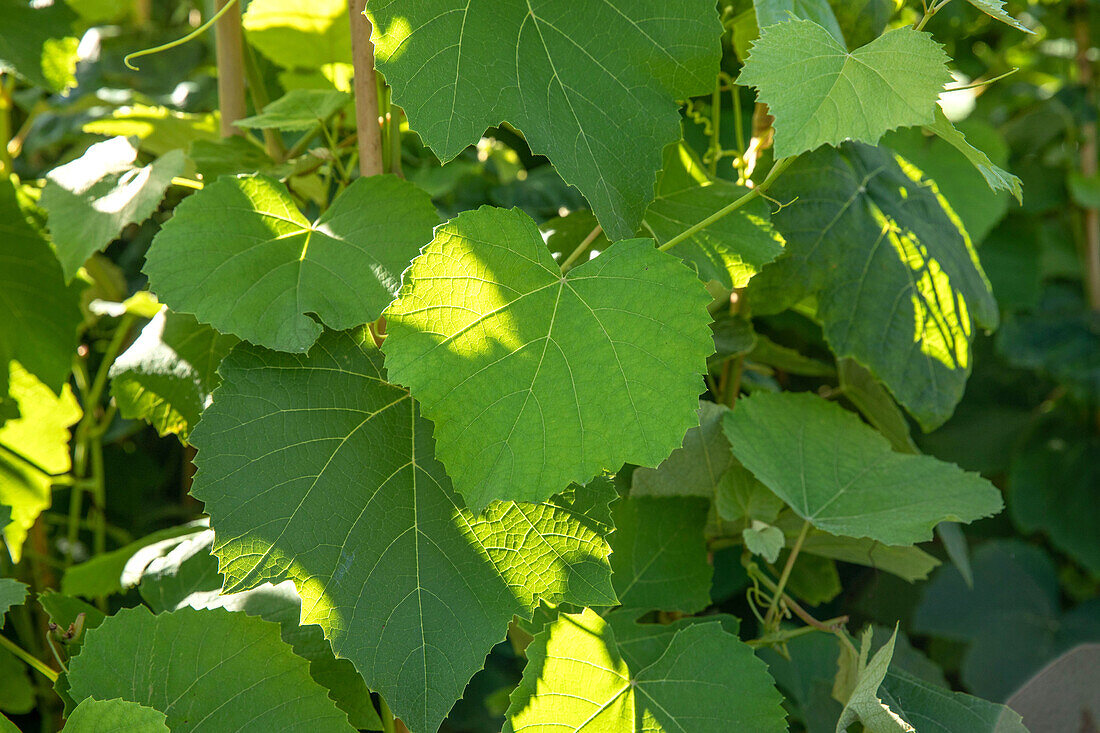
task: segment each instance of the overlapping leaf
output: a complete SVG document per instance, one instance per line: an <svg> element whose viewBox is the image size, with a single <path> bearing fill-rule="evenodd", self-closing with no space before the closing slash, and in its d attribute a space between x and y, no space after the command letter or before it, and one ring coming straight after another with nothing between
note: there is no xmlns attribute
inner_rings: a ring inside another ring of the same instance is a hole
<svg viewBox="0 0 1100 733"><path fill-rule="evenodd" d="M166 723L166 717L164 713L137 703L116 698L108 700L98 700L88 696L79 704L67 718L64 730L73 733L168 733L169 729Z"/></svg>
<svg viewBox="0 0 1100 733"><path fill-rule="evenodd" d="M895 453L885 438L837 405L806 393L759 393L745 399L723 419L734 455L799 515L827 533L869 538L891 545L906 545L931 539L933 526L944 520L969 522L1001 510L1000 493L985 479L929 457Z"/></svg>
<svg viewBox="0 0 1100 733"><path fill-rule="evenodd" d="M753 0L758 27L762 29L774 24L785 22L793 18L813 21L824 28L843 45L844 38L833 10L828 0Z"/></svg>
<svg viewBox="0 0 1100 733"><path fill-rule="evenodd" d="M946 733L1028 733L1018 714L1008 707L960 692L953 692L931 684L903 670L890 668L877 693L884 703L918 731L937 730Z"/></svg>
<svg viewBox="0 0 1100 733"><path fill-rule="evenodd" d="M311 0L307 4L297 0L253 0L248 6L241 20L249 41L258 51L278 65L289 68L317 69L327 63L351 63L350 29L346 0Z"/></svg>
<svg viewBox="0 0 1100 733"><path fill-rule="evenodd" d="M1004 8L1004 0L968 0L971 5L993 18L1024 32L1034 34L1035 32L1025 26L1017 20L1008 14Z"/></svg>
<svg viewBox="0 0 1100 733"><path fill-rule="evenodd" d="M505 120L520 128L533 149L548 156L566 181L580 188L613 241L632 236L652 196L662 147L680 138L680 119L674 100L710 92L719 61L721 29L713 2L689 0L670 5L662 0L605 0L577 5L543 0L449 0L428 4L413 0L371 1L367 11L372 22L379 65L414 128L442 160L448 160L479 139L486 129Z"/></svg>
<svg viewBox="0 0 1100 733"><path fill-rule="evenodd" d="M28 595L28 586L11 578L0 578L0 627L2 627L4 622L4 617L8 610L14 606L22 604Z"/></svg>
<svg viewBox="0 0 1100 733"><path fill-rule="evenodd" d="M235 122L236 126L252 129L306 130L317 126L344 107L350 100L350 94L334 90L295 89L265 107L262 113Z"/></svg>
<svg viewBox="0 0 1100 733"><path fill-rule="evenodd" d="M149 707L164 714L171 731L233 731L268 733L273 730L316 733L353 731L344 715L309 676L308 665L279 638L279 625L248 616L219 609L201 611L189 608L155 616L142 606L120 611L89 632L80 653L70 660L67 678L72 699L78 703L90 697L103 700L117 698ZM248 701L241 700L242 692L247 691Z"/></svg>
<svg viewBox="0 0 1100 733"><path fill-rule="evenodd" d="M147 255L145 268L152 289L171 308L250 342L286 351L304 351L316 340L323 327L307 315L312 313L331 328L350 328L376 319L400 287L401 274L422 245L429 241L438 217L427 195L411 184L392 176L361 177L343 192L314 224L301 215L283 184L263 176L221 178L183 202L155 239Z"/></svg>
<svg viewBox="0 0 1100 733"><path fill-rule="evenodd" d="M927 431L943 424L962 395L971 366L971 344L976 327L994 328L998 320L997 308L970 241L951 220L928 183L909 176L886 150L848 144L839 150L824 150L801 158L778 180L771 193L788 205L772 219L787 241L787 255L755 278L749 288L756 313L793 303L811 292L818 295L818 311L828 343L839 357L852 357L871 369Z"/></svg>
<svg viewBox="0 0 1100 733"><path fill-rule="evenodd" d="M613 492L605 481L544 504L497 503L478 516L465 509L433 453L432 429L405 390L386 384L379 353L364 333L326 333L307 355L280 354L241 344L222 363L223 382L191 438L199 450L194 491L211 515L227 592L241 591L269 581L294 580L302 599L302 622L320 624L337 655L351 660L366 680L413 730L435 730L514 615L529 616L540 600L588 605L614 605L603 519Z"/></svg>
<svg viewBox="0 0 1100 733"><path fill-rule="evenodd" d="M655 733L751 731L769 733L787 730L781 699L763 663L734 635L724 631L722 621L687 619L669 626L636 624L631 612L615 612L603 618L589 609L580 614L563 614L539 634L527 649L528 661L521 684L512 695L505 731L570 729L579 733Z"/></svg>
<svg viewBox="0 0 1100 733"><path fill-rule="evenodd" d="M883 134L894 128L933 123L936 100L951 77L946 66L948 57L930 35L907 28L894 29L850 53L830 32L813 21L794 19L764 28L737 82L755 88L775 119L775 153L781 158L852 140L876 144Z"/></svg>
<svg viewBox="0 0 1100 733"><path fill-rule="evenodd" d="M73 24L78 18L65 2L31 4L22 0L0 0L0 17L4 30L0 38L0 69L12 71L30 83L54 91L60 91L75 84L74 73L76 61L77 40L73 35Z"/></svg>
<svg viewBox="0 0 1100 733"><path fill-rule="evenodd" d="M392 380L408 386L436 425L439 456L468 505L479 508L496 499L542 500L574 482L585 482L602 470L616 470L625 462L654 466L666 457L695 423L705 357L713 350L705 305L711 300L694 274L673 256L657 251L649 239L616 242L596 258L561 275L532 220L520 211L485 208L461 215L437 230L435 239L410 267L399 299L387 309L389 334L383 346Z"/></svg>
<svg viewBox="0 0 1100 733"><path fill-rule="evenodd" d="M138 151L124 136L91 145L83 156L50 171L41 199L42 206L48 211L50 232L67 280L71 280L90 255L102 249L119 236L126 225L143 221L156 211L172 179L184 172L185 160L181 151L172 151L144 168L135 166Z"/></svg>
<svg viewBox="0 0 1100 733"><path fill-rule="evenodd" d="M238 341L236 337L220 334L208 326L198 323L192 316L179 314L162 309L143 329L139 337L110 367L111 391L123 417L148 420L161 435L175 433L186 439L220 380L216 371L222 359Z"/></svg>

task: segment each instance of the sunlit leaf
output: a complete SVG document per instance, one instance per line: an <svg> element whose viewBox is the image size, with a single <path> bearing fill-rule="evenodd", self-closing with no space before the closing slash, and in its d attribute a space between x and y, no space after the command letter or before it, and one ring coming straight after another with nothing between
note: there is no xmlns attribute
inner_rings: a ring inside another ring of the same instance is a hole
<svg viewBox="0 0 1100 733"><path fill-rule="evenodd" d="M692 272L674 257L656 250L651 240L622 240L562 277L534 222L520 211L485 208L463 214L438 229L434 240L410 267L399 299L386 311L389 333L383 347L392 380L409 387L435 425L439 457L468 505L479 508L496 499L541 500L566 488L570 482L584 483L603 470L617 470L625 461L652 467L666 458L696 421L704 360L713 348L706 309L710 296Z"/></svg>
<svg viewBox="0 0 1100 733"><path fill-rule="evenodd" d="M433 453L432 429L406 391L386 383L379 354L365 333L326 333L307 355L282 354L240 344L226 359L221 370L223 381L191 439L199 450L193 495L205 502L218 538L216 546L227 592L242 591L266 582L294 580L302 599L302 623L320 624L337 655L351 660L367 682L413 730L435 730L514 615L529 617L539 601L614 606L604 522L580 511L602 517L614 492L605 480L545 504L496 503L479 516L466 510Z"/></svg>
<svg viewBox="0 0 1100 733"><path fill-rule="evenodd" d="M98 135L136 137L140 140L140 147L143 151L160 156L177 149L186 149L196 140L219 140L219 113L184 113L164 107L138 104L113 110L109 116L83 124L83 131Z"/></svg>
<svg viewBox="0 0 1100 733"><path fill-rule="evenodd" d="M429 241L438 217L428 197L416 187L393 176L363 177L351 184L316 221L311 223L299 210L284 185L266 176L222 178L185 200L155 238L146 257L145 272L149 275L151 289L174 311L193 314L201 322L250 342L286 351L305 351L317 338L323 327L307 314L312 313L331 328L350 328L377 319L399 288L403 271L422 245Z"/></svg>
<svg viewBox="0 0 1100 733"><path fill-rule="evenodd" d="M974 7L993 18L1024 32L1034 34L1035 32L1025 26L1006 12L1004 8L1004 0L968 0Z"/></svg>
<svg viewBox="0 0 1100 733"><path fill-rule="evenodd" d="M245 118L234 123L239 127L253 129L307 130L315 127L343 108L350 100L350 95L341 91L329 90L295 89L266 106L261 114Z"/></svg>
<svg viewBox="0 0 1100 733"><path fill-rule="evenodd" d="M674 100L710 92L719 63L721 27L712 1L688 0L671 5L661 0L601 0L580 5L565 5L547 0L447 0L428 4L415 0L388 0L369 3L379 68L394 88L394 99L407 112L411 126L442 160L449 160L478 140L486 129L506 120L521 130L534 151L546 154L564 179L582 191L612 241L632 236L652 196L663 147L680 138L680 117Z"/></svg>
<svg viewBox="0 0 1100 733"><path fill-rule="evenodd" d="M30 3L25 0L0 0L0 24L4 28L0 38L0 69L14 72L24 80L52 91L61 91L75 84L74 72L75 68L77 39L73 37L73 26L78 17L63 1Z"/></svg>
<svg viewBox="0 0 1100 733"><path fill-rule="evenodd" d="M305 3L300 0L251 0L241 20L249 42L262 54L280 66L290 68L316 69L326 64L338 62L351 63L350 28L346 0L311 0Z"/></svg>
<svg viewBox="0 0 1100 733"><path fill-rule="evenodd" d="M850 53L830 32L813 21L792 19L763 29L739 77L737 83L758 88L760 102L768 104L775 121L775 154L781 158L854 139L875 145L884 133L898 127L932 124L938 96L951 78L946 66L947 56L930 35L907 28L895 29Z"/></svg>

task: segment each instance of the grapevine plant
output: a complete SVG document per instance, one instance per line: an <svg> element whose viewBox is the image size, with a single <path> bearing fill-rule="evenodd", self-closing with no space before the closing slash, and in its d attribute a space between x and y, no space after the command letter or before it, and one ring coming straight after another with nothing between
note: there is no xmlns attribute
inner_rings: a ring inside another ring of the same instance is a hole
<svg viewBox="0 0 1100 733"><path fill-rule="evenodd" d="M5 550L0 566L0 729L168 731L725 731L1025 732L1026 704L1002 704L1050 659L1099 633L1100 613L1087 603L1100 568L1095 538L1097 343L1100 231L1087 3L1074 21L1042 3L1008 9L1001 0L754 0L222 0L193 3L0 0L0 516ZM1067 28L1076 34L1075 87L1039 48ZM1017 244L1032 230L1083 241L1049 256ZM1020 155L983 116L1036 130ZM1064 206L1047 178L1064 163L1074 198ZM1004 481L1005 440L1028 435ZM987 375L1005 357L1029 385ZM971 559L963 526L982 519L970 536L988 538ZM1069 484L1072 497L1056 507L1043 492ZM1022 177L1044 202L1024 204Z"/></svg>

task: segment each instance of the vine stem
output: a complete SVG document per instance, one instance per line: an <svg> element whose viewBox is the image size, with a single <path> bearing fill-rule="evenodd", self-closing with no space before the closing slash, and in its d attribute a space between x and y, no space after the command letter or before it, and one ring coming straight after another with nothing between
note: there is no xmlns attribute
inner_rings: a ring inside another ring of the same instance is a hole
<svg viewBox="0 0 1100 733"><path fill-rule="evenodd" d="M790 552L781 574L765 619L765 623L769 623L775 616L778 610L778 605L793 568L810 528L810 521L805 521L797 538Z"/></svg>
<svg viewBox="0 0 1100 733"><path fill-rule="evenodd" d="M52 682L56 682L59 676L58 672L50 668L43 662L29 653L6 637L0 634L0 647L4 648L33 668Z"/></svg>
<svg viewBox="0 0 1100 733"><path fill-rule="evenodd" d="M950 0L942 0L941 2L937 3L933 0L933 4L929 6L926 5L924 14L914 27L915 30L920 31L922 30L935 14L950 2Z"/></svg>
<svg viewBox="0 0 1100 733"><path fill-rule="evenodd" d="M9 143L12 137L12 120L11 115L13 107L12 93L15 81L11 74L0 72L0 176L5 178L11 175L13 171L13 159L9 149Z"/></svg>
<svg viewBox="0 0 1100 733"><path fill-rule="evenodd" d="M215 16L215 37L221 136L226 137L243 135L244 131L232 124L246 116L245 94L243 37L240 8L237 0L216 0L218 11Z"/></svg>
<svg viewBox="0 0 1100 733"><path fill-rule="evenodd" d="M562 263L560 267L563 274L571 268L574 264L599 236L602 232L602 226L598 224L582 241L577 247Z"/></svg>
<svg viewBox="0 0 1100 733"><path fill-rule="evenodd" d="M365 15L366 0L348 0L349 18L351 29L352 53L354 70L353 83L356 111L359 169L362 176L380 175L384 172L379 115L379 104L374 59L374 47L371 41L372 25Z"/></svg>
<svg viewBox="0 0 1100 733"><path fill-rule="evenodd" d="M180 38L165 44L128 54L123 59L124 64L136 72L140 69L132 64L133 59L156 54L180 46L201 35L231 9L230 5L236 5L237 0L230 0L227 4L219 0L222 4L216 14L193 31Z"/></svg>
<svg viewBox="0 0 1100 733"><path fill-rule="evenodd" d="M1100 312L1100 210L1087 206L1084 210L1085 246L1085 265L1088 300L1092 310ZM1091 45L1088 0L1077 0L1075 21L1076 62L1080 84L1085 88L1086 98L1091 106L1095 97L1093 86L1093 66L1088 56ZM1080 163L1081 173L1084 178L1094 178L1098 171L1098 160L1097 125L1095 121L1086 121L1081 128Z"/></svg>
<svg viewBox="0 0 1100 733"><path fill-rule="evenodd" d="M787 168L793 163L797 156L790 156L776 162L767 176L761 183L742 196L723 208L687 229L658 248L662 251L667 251L701 231L728 216L762 195Z"/></svg>

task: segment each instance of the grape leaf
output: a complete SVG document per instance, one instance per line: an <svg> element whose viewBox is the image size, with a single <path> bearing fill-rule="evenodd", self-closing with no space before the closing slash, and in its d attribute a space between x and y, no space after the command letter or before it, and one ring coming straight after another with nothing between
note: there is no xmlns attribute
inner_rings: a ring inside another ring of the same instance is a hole
<svg viewBox="0 0 1100 733"><path fill-rule="evenodd" d="M937 105L935 109L935 121L927 128L960 152L974 167L981 175L991 190L1003 190L1011 192L1016 201L1022 204L1022 184L1019 178L1005 171L993 163L985 153L969 143L964 134L955 127L945 115L941 107Z"/></svg>
<svg viewBox="0 0 1100 733"><path fill-rule="evenodd" d="M844 733L853 722L860 721L868 733L915 733L915 729L879 699L878 690L888 671L893 654L897 633L896 629L888 641L868 660L873 631L869 626L863 634L860 648L859 667L856 671L855 685L836 725L835 733Z"/></svg>
<svg viewBox="0 0 1100 733"><path fill-rule="evenodd" d="M5 716L0 713L0 733L21 733L20 729Z"/></svg>
<svg viewBox="0 0 1100 733"><path fill-rule="evenodd" d="M156 530L116 550L99 554L84 562L67 568L62 576L61 589L66 594L91 598L101 598L121 592L135 584L140 576L133 568L141 568L178 544L178 539L202 531L204 519L182 525Z"/></svg>
<svg viewBox="0 0 1100 733"><path fill-rule="evenodd" d="M1035 34L1035 31L1028 28L1007 13L1004 8L1004 0L968 0L974 7L993 18L1009 25L1014 28L1030 34Z"/></svg>
<svg viewBox="0 0 1100 733"><path fill-rule="evenodd" d="M69 449L69 427L80 420L82 413L68 385L64 386L59 397L17 362L10 362L10 393L19 411L19 417L8 420L0 426L0 503L11 507L11 521L3 530L3 536L12 559L18 563L26 533L51 502L51 477L68 472L71 465Z"/></svg>
<svg viewBox="0 0 1100 733"><path fill-rule="evenodd" d="M296 89L288 92L282 97L266 106L261 114L245 118L233 123L239 127L251 129L307 130L317 126L342 109L350 100L350 95L344 92L334 90Z"/></svg>
<svg viewBox="0 0 1100 733"><path fill-rule="evenodd" d="M238 341L236 337L220 334L208 326L198 323L192 316L174 313L165 308L158 312L142 330L137 340L110 366L111 392L123 417L148 420L162 436L171 433L178 434L185 440L209 401L211 393L220 381L216 371L223 358Z"/></svg>
<svg viewBox="0 0 1100 733"><path fill-rule="evenodd" d="M585 482L602 470L617 470L623 462L654 466L667 457L697 420L699 377L713 348L706 305L711 298L693 273L673 256L657 251L650 240L623 240L563 276L546 248L534 222L521 211L485 208L462 214L437 230L435 239L411 265L399 298L386 311L389 333L383 347L392 380L409 387L436 426L437 451L455 486L471 508L479 509L495 499L538 501L562 490L571 482Z"/></svg>
<svg viewBox="0 0 1100 733"><path fill-rule="evenodd" d="M351 63L351 51L350 31L346 0L311 0L307 4L297 0L252 0L243 14L242 23L249 42L262 54L275 63L286 68L316 69L330 63Z"/></svg>
<svg viewBox="0 0 1100 733"><path fill-rule="evenodd" d="M526 651L528 660L521 683L512 694L504 733L565 728L582 733L655 733L751 731L761 733L787 730L780 697L763 663L734 635L726 632L721 621L686 619L669 626L636 624L631 612L615 612L604 618L588 609L579 614L562 614L536 637Z"/></svg>
<svg viewBox="0 0 1100 733"><path fill-rule="evenodd" d="M729 408L707 401L700 401L698 413L698 424L687 431L680 446L655 468L638 467L631 476L631 494L635 496L695 496L712 498L724 474L734 462L728 443L722 428L722 419Z"/></svg>
<svg viewBox="0 0 1100 733"><path fill-rule="evenodd" d="M933 124L937 98L951 78L946 66L948 57L930 35L907 28L894 29L850 53L830 32L813 21L794 19L763 28L739 77L737 83L757 88L759 100L767 105L775 120L775 156L786 157L813 150L825 144L835 146L849 139L875 144L891 128Z"/></svg>
<svg viewBox="0 0 1100 733"><path fill-rule="evenodd" d="M98 700L88 696L79 704L67 718L64 730L70 733L169 733L164 713L142 705L117 698L108 700Z"/></svg>
<svg viewBox="0 0 1100 733"><path fill-rule="evenodd" d="M0 394L5 394L8 361L16 359L55 393L59 393L69 376L78 339L76 329L83 319L78 306L80 286L65 286L61 268L49 243L27 218L13 182L0 179L0 232L4 245L0 252L0 378Z"/></svg>
<svg viewBox="0 0 1100 733"><path fill-rule="evenodd" d="M612 507L615 531L611 537L613 584L620 602L624 607L646 610L678 611L689 614L704 610L710 603L710 591L713 570L707 560L707 549L704 532L710 502L693 497L639 498L620 498Z"/></svg>
<svg viewBox="0 0 1100 733"><path fill-rule="evenodd" d="M739 401L737 409L725 415L724 426L734 455L801 517L829 533L877 540L888 545L905 545L930 540L935 524L947 520L967 522L996 513L1003 507L999 491L983 478L932 458L892 452L889 442L852 413L809 393L758 393Z"/></svg>
<svg viewBox="0 0 1100 733"><path fill-rule="evenodd" d="M194 496L205 502L218 538L216 548L228 593L245 590L265 582L293 579L302 598L302 624L320 624L337 655L351 660L372 689L383 695L394 711L412 730L435 730L514 615L529 617L540 600L588 605L615 605L601 517L615 491L603 480L546 504L496 503L480 516L465 509L433 454L432 429L406 391L386 383L379 354L366 332L325 334L307 355L281 354L241 344L222 362L222 383L191 438L198 451Z"/></svg>
<svg viewBox="0 0 1100 733"><path fill-rule="evenodd" d="M839 359L838 366L839 387L846 399L854 405L873 426L889 440L894 450L904 453L918 453L919 451L912 440L909 425L903 413L882 384L866 369L853 359Z"/></svg>
<svg viewBox="0 0 1100 733"><path fill-rule="evenodd" d="M348 660L335 658L319 626L299 624L302 602L290 580L278 585L264 584L245 592L225 595L220 594L223 579L218 570L218 560L211 554L214 532L208 530L186 538L166 554L151 561L141 572L139 592L156 614L188 607L199 609L221 608L263 618L280 624L282 639L293 647L296 654L310 662L310 674L316 682L329 691L329 695L348 716L353 727L379 731L382 727L365 684Z"/></svg>
<svg viewBox="0 0 1100 733"><path fill-rule="evenodd" d="M31 679L29 669L26 664L7 650L0 649L0 712L19 715L29 713L35 709L37 705L34 684ZM0 626L3 622L3 614L0 614Z"/></svg>
<svg viewBox="0 0 1100 733"><path fill-rule="evenodd" d="M752 0L759 29L793 19L810 20L824 28L838 41L843 44L844 38L833 10L827 0Z"/></svg>
<svg viewBox="0 0 1100 733"><path fill-rule="evenodd" d="M895 11L895 0L829 0L837 22L847 42L848 48L855 48L865 45L881 35Z"/></svg>
<svg viewBox="0 0 1100 733"><path fill-rule="evenodd" d="M822 320L826 339L838 357L852 357L871 369L927 431L941 425L950 415L962 395L971 366L971 344L975 327L994 328L999 314L973 246L942 207L933 189L899 165L886 150L847 144L839 150L824 150L801 158L773 186L771 193L782 201L793 201L772 219L787 241L787 255L765 269L750 283L750 300L757 315L783 307L811 291L818 294L818 317Z"/></svg>
<svg viewBox="0 0 1100 733"><path fill-rule="evenodd" d="M28 594L29 590L28 586L11 578L0 578L0 627L2 627L4 622L4 616L12 607L23 604Z"/></svg>
<svg viewBox="0 0 1100 733"><path fill-rule="evenodd" d="M48 212L48 226L67 281L71 280L90 255L104 248L119 236L125 226L144 221L156 211L172 179L184 173L185 159L181 150L171 151L148 166L135 167L138 151L125 136L90 145L82 157L50 170L40 203Z"/></svg>
<svg viewBox="0 0 1100 733"><path fill-rule="evenodd" d="M175 149L187 149L190 144L198 140L214 141L220 139L218 113L184 113L164 107L140 105L117 108L107 117L85 123L81 129L85 132L98 135L135 137L139 139L141 150L156 155L164 155Z"/></svg>
<svg viewBox="0 0 1100 733"><path fill-rule="evenodd" d="M563 178L583 193L612 241L632 236L654 194L654 184L664 146L680 138L680 117L674 100L711 92L720 57L721 26L712 1L686 0L671 6L662 0L605 0L577 5L541 0L448 0L428 4L415 0L374 0L369 5L379 68L394 88L395 101L404 107L412 127L444 162L479 140L485 129L506 120L521 129L532 149L549 157Z"/></svg>
<svg viewBox="0 0 1100 733"><path fill-rule="evenodd" d="M67 675L72 699L78 703L87 698L105 699L118 698L144 705L164 713L171 731L297 731L312 733L354 730L321 688L309 676L307 663L279 638L279 625L256 618L219 609L202 611L188 608L155 616L142 606L120 611L89 632L80 653L71 659ZM248 692L247 705L240 702L243 693Z"/></svg>
<svg viewBox="0 0 1100 733"><path fill-rule="evenodd" d="M37 594L36 600L49 617L49 621L64 631L79 624L83 632L76 634L73 638L63 641L69 656L76 654L83 643L86 632L99 626L107 617L104 612L78 599L48 589Z"/></svg>
<svg viewBox="0 0 1100 733"><path fill-rule="evenodd" d="M227 138L216 140L198 139L191 142L188 148L187 158L193 163L198 177L205 182L211 182L223 175L236 175L242 173L260 173L278 178L290 172L290 166L276 163L256 140L238 134Z"/></svg>
<svg viewBox="0 0 1100 733"><path fill-rule="evenodd" d="M5 31L0 37L0 69L14 72L29 83L57 92L75 85L75 74L77 39L73 37L73 26L78 16L63 2L32 4L22 0L0 0L0 23Z"/></svg>
<svg viewBox="0 0 1100 733"><path fill-rule="evenodd" d="M783 533L780 529L759 520L753 520L750 526L741 531L745 549L754 554L760 556L769 563L775 563L785 543L785 538ZM834 597L840 590L839 585L834 593L829 593L830 597L816 602L823 602ZM799 593L800 598L804 595Z"/></svg>
<svg viewBox="0 0 1100 733"><path fill-rule="evenodd" d="M1020 716L1009 707L991 702L960 692L954 692L931 684L903 670L892 667L886 675L878 692L883 702L917 730L936 730L945 733L1027 733Z"/></svg>
<svg viewBox="0 0 1100 733"><path fill-rule="evenodd" d="M399 288L403 271L422 245L429 241L438 216L427 195L411 184L389 175L356 179L313 224L300 213L283 184L263 175L219 179L182 203L155 238L146 258L145 272L160 299L177 312L194 314L199 321L248 341L284 351L305 351L317 338L323 327L306 314L314 312L323 323L334 328L350 328L377 319Z"/></svg>

